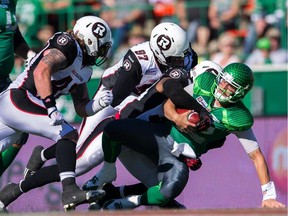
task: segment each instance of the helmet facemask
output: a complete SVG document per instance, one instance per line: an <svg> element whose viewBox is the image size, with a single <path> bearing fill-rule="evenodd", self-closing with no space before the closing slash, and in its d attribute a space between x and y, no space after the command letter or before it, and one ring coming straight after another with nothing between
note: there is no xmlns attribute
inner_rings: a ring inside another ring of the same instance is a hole
<svg viewBox="0 0 288 216"><path fill-rule="evenodd" d="M214 89L214 90L213 94L218 101L222 104L230 103L234 103L244 98L247 93L252 89L254 82L254 76L253 72L250 68L250 67L245 64L236 62L238 63L232 63L228 65L220 72L216 78L216 80L212 89ZM225 89L230 89L228 90L232 92L229 92ZM222 84L224 87L223 89Z"/></svg>
<svg viewBox="0 0 288 216"><path fill-rule="evenodd" d="M166 63L168 67L169 68L173 67L174 68L182 68L188 71L191 69L192 65L192 55L193 57L192 51L190 46L188 49L183 52L181 56L170 56L166 58Z"/></svg>

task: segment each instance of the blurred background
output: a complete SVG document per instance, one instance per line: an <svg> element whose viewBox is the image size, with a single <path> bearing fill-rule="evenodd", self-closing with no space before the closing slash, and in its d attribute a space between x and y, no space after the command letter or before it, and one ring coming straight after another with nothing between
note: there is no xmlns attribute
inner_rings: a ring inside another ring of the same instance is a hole
<svg viewBox="0 0 288 216"><path fill-rule="evenodd" d="M192 47L199 54L199 61L210 59L224 67L231 62L243 62L252 67L256 79L255 86L244 102L255 116L280 116L287 115L287 65L288 61L287 50L287 0L104 0L100 1L94 0L20 0L17 5L17 14L21 32L34 51L38 51L56 31L65 31L71 28L76 20L82 16L91 14L99 16L105 20L112 29L113 45L109 54L110 58L103 66L94 68L93 78L89 83L89 91L92 97L98 84L99 78L105 69L118 61L131 46L149 39L151 30L160 22L171 21L176 23L186 30ZM67 120L71 122L80 122L81 120L75 113L69 97L64 97L58 103ZM16 58L14 71L11 75L12 79L23 71L23 60Z"/></svg>

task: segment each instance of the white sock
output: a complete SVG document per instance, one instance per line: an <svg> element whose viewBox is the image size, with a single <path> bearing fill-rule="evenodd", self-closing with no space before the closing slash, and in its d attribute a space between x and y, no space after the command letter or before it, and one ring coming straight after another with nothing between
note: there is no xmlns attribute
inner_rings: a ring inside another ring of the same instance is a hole
<svg viewBox="0 0 288 216"><path fill-rule="evenodd" d="M116 173L116 169L115 162L113 163L111 163L104 161L102 167L96 175L98 177L99 181L99 185L103 185L103 184L111 182L115 180L116 180L117 175Z"/></svg>
<svg viewBox="0 0 288 216"><path fill-rule="evenodd" d="M62 172L58 175L60 176L60 180L62 181L67 178L71 178L69 177L75 178L76 174L75 176L75 172L74 172L68 171L70 172Z"/></svg>
<svg viewBox="0 0 288 216"><path fill-rule="evenodd" d="M140 204L140 201L141 195L133 195L129 197L128 196L128 201L132 202L133 203L137 206L141 205Z"/></svg>

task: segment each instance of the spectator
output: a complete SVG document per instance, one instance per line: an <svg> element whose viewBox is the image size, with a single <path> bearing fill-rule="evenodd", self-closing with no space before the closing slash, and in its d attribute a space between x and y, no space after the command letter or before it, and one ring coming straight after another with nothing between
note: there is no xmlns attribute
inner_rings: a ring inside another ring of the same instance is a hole
<svg viewBox="0 0 288 216"><path fill-rule="evenodd" d="M267 64L271 64L272 62L270 58L270 48L271 46L270 41L268 38L264 38L264 37L258 40L256 44L256 47L248 57L245 63L250 66L257 65Z"/></svg>
<svg viewBox="0 0 288 216"><path fill-rule="evenodd" d="M113 55L118 48L124 41L127 33L131 29L134 24L140 24L143 28L145 21L145 14L143 10L148 3L144 0L109 0L111 1L105 0L107 1L103 1L105 5L104 4L100 13L100 17L106 21L111 28L113 37L113 44L110 51L110 55Z"/></svg>
<svg viewBox="0 0 288 216"><path fill-rule="evenodd" d="M202 45L208 46L207 45L210 36L210 32L208 35L207 33L203 34L205 30L205 32L209 32L208 25L207 27L208 21L207 16L208 10L209 0L202 0L201 3L203 3L199 6L199 1L191 0L190 1L184 0L176 0L176 6L177 10L175 12L180 25L182 28L186 29L188 37L188 40L192 43L196 41L198 38L198 41L201 40L200 45L204 42L206 43Z"/></svg>
<svg viewBox="0 0 288 216"><path fill-rule="evenodd" d="M173 22L177 21L174 19L175 12L175 8L177 8L175 5L175 0L148 0L149 3L152 7L152 17L155 22L155 25L159 24L161 22Z"/></svg>
<svg viewBox="0 0 288 216"><path fill-rule="evenodd" d="M248 28L248 34L244 41L244 46L243 55L246 56L250 54L254 48L257 40L262 37L264 37L265 33L266 32L268 28L272 26L277 28L280 29L281 22L284 22L285 5L285 1L281 0L256 0L253 12L251 15L251 22Z"/></svg>
<svg viewBox="0 0 288 216"><path fill-rule="evenodd" d="M218 49L219 51L212 56L214 57L211 57L211 60L217 63L221 66L224 67L231 63L238 62L240 62L240 59L236 53L237 41L237 39L229 33L227 32L221 34L218 40Z"/></svg>
<svg viewBox="0 0 288 216"><path fill-rule="evenodd" d="M278 28L273 27L269 29L268 29L265 35L270 41L270 58L272 62L272 64L283 64L288 63L287 47L286 49L280 47L281 41L281 37L280 32L278 29Z"/></svg>
<svg viewBox="0 0 288 216"><path fill-rule="evenodd" d="M210 4L208 9L209 27L211 32L211 36L210 38L211 40L216 38L223 32L234 29L237 29L238 24L239 20L240 10L241 5L239 0L210 0Z"/></svg>

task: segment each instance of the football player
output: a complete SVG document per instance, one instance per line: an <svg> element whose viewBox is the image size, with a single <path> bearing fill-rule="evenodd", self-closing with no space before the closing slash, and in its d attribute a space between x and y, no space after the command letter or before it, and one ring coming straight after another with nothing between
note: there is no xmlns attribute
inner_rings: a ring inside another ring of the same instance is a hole
<svg viewBox="0 0 288 216"><path fill-rule="evenodd" d="M259 179L263 195L262 207L279 208L286 206L276 200L276 190L273 182L270 178L267 164L252 130L253 121L253 117L250 112L241 101L254 85L254 78L252 70L246 65L241 63L231 63L222 70L213 70L198 74L194 80L193 88L186 88L188 92L191 96L189 100L182 104L183 108L192 110L193 106L190 105L190 101L197 100L203 107L209 111L213 119L213 123L205 130L183 130L183 122L188 125L187 113L181 114L176 113L176 109L179 105L174 104L169 98L164 105L164 115L176 124L171 124L170 122L154 123L137 119L125 119L111 122L104 128L102 140L104 154L104 162L102 167L96 175L95 182L99 188L105 183L114 181L117 176L115 162L121 151L121 147L125 146L134 150L150 158L154 162L157 167L158 184L151 187L141 195L133 195L125 198L110 200L104 204L104 209L131 208L135 208L141 205L164 205L179 195L185 187L187 183L189 175L189 170L184 161L182 156L194 158L199 157L207 152L211 149L221 147L224 143L226 136L232 133L237 136L244 149L254 163ZM194 68L203 70L201 63ZM220 67L216 65L215 68Z"/></svg>
<svg viewBox="0 0 288 216"><path fill-rule="evenodd" d="M30 61L24 72L20 74L0 96L1 109L0 114L1 125L0 136L0 152L4 151L13 143L20 138L23 133L38 135L55 141L55 156L59 170L58 174L63 186L62 203L65 210L74 209L77 205L87 202L94 201L104 195L104 191L83 191L79 189L75 182L76 144L78 137L78 133L76 129L65 121L62 114L57 110L56 99L62 95L71 94L76 112L80 116L85 117L93 115L101 109L111 103L112 95L110 90L105 90L91 101L89 97L86 83L88 82L93 72L92 67L94 65L99 66L106 60L108 51L111 46L111 30L104 20L94 16L86 16L78 19L72 30L65 32L56 32L43 49L34 57Z"/></svg>

